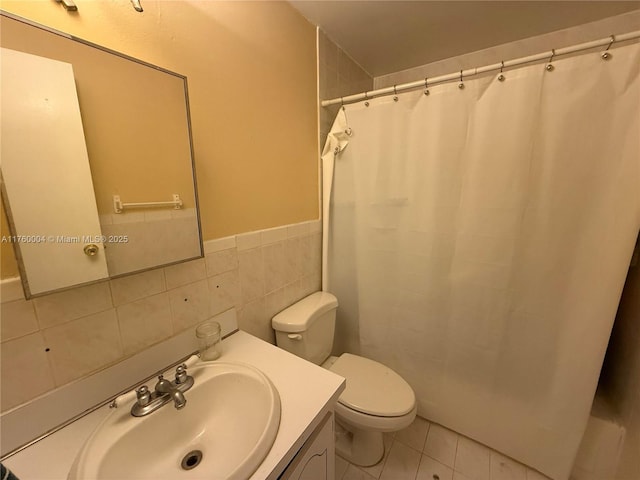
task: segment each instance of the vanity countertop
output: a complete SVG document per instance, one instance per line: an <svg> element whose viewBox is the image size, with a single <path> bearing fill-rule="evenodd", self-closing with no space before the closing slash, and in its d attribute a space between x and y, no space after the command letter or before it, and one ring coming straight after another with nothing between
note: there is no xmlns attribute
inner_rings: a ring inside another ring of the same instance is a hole
<svg viewBox="0 0 640 480"><path fill-rule="evenodd" d="M274 479L283 471L302 445L333 406L345 386L345 380L329 371L308 362L242 331L238 331L223 341L223 354L219 361L235 361L253 365L267 375L278 390L281 401L281 419L277 437L269 453L257 471L252 475L251 480ZM7 459L3 463L20 478L65 480L78 451L94 429L110 412L109 407L105 405Z"/></svg>

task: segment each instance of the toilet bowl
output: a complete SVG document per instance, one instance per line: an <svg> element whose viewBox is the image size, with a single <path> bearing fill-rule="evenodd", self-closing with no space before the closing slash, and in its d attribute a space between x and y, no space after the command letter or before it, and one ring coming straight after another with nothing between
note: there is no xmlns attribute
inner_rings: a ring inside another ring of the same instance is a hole
<svg viewBox="0 0 640 480"><path fill-rule="evenodd" d="M404 379L391 369L378 362L359 356L345 353L327 368L347 379L347 387L336 403L335 410L337 420L348 432L346 436L337 436L336 450L339 455L357 465L368 466L378 463L384 455L383 432L393 432L408 427L415 419L417 406L414 392Z"/></svg>
<svg viewBox="0 0 640 480"><path fill-rule="evenodd" d="M330 357L335 325L335 317L338 304L336 297L326 292L316 292L281 312L272 319L272 325L276 333L276 342L278 346L346 378L346 387L335 406L337 426L336 437L336 451L340 456L357 465L368 466L378 463L384 456L383 432L392 432L403 429L412 423L416 415L416 401L414 392L407 382L393 370L378 362L361 356L345 353L338 357Z"/></svg>

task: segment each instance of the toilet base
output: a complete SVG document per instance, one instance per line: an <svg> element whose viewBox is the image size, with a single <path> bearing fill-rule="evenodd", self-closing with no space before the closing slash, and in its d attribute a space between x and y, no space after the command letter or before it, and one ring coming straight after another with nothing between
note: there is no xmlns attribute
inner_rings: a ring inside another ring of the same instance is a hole
<svg viewBox="0 0 640 480"><path fill-rule="evenodd" d="M338 421L336 421L336 438L335 449L337 454L349 462L355 465L366 467L374 465L381 461L384 456L384 445L382 432L360 429L351 425L346 426Z"/></svg>

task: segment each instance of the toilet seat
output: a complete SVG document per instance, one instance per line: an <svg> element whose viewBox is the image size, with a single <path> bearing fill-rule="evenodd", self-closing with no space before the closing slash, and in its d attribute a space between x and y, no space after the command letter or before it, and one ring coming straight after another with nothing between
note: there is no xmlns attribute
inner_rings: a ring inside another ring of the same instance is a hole
<svg viewBox="0 0 640 480"><path fill-rule="evenodd" d="M347 387L338 400L340 405L358 413L380 417L401 417L415 412L416 406L415 394L407 382L395 372L381 363L360 356L344 353L328 369L347 379Z"/></svg>

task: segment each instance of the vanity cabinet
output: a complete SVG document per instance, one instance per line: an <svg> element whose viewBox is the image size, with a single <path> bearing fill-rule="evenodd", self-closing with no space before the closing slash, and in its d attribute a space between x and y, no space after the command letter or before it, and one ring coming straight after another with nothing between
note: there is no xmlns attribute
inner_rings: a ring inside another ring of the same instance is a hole
<svg viewBox="0 0 640 480"><path fill-rule="evenodd" d="M279 478L279 480L334 480L335 476L334 424L334 419L333 412L329 412L312 434Z"/></svg>
<svg viewBox="0 0 640 480"><path fill-rule="evenodd" d="M281 405L279 429L272 447L251 478L255 480L296 479L312 480L317 479L334 480L335 474L333 406L344 389L345 379L241 331L237 331L223 340L224 362L248 365L258 368L267 376L279 393ZM178 335L91 377L61 388L2 416L0 420L0 430L3 448L11 440L17 447L52 429L42 439L4 458L2 463L20 478L66 480L75 460L86 441L112 411L107 403L57 430L56 425L77 414L68 405L91 409L91 401L109 398L109 389L116 391L120 387L117 381L138 385L145 379L167 370L153 370L155 362L163 358L182 358L184 351L193 351L195 338L191 330ZM223 325L223 332L233 331L237 326L234 309L213 318ZM187 393L187 398L193 398L195 390ZM129 397L132 401L136 394L130 390ZM159 475L166 479L176 477L169 475ZM86 404L77 402L81 395Z"/></svg>

